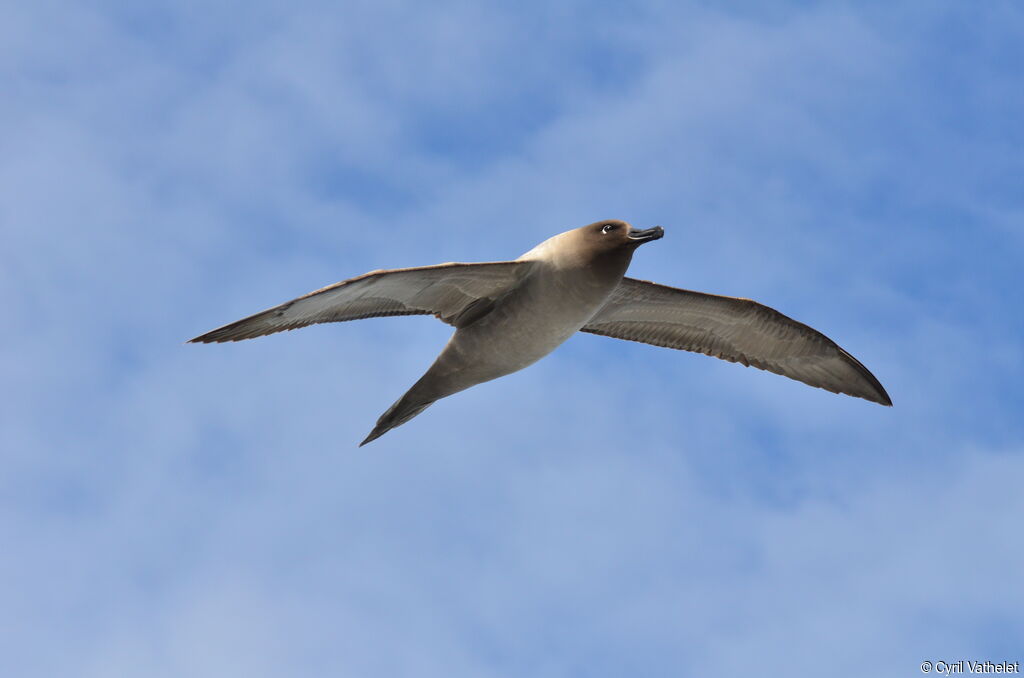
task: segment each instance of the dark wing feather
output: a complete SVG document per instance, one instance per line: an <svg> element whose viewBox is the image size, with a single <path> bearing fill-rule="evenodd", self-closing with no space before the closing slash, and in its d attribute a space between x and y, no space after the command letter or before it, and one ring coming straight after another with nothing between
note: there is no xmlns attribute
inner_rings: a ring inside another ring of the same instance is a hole
<svg viewBox="0 0 1024 678"><path fill-rule="evenodd" d="M373 317L422 314L433 315L450 324L464 325L466 317L477 318L488 303L518 281L531 267L530 262L450 263L426 267L375 271L337 283L204 334L189 341L203 343L238 341L319 323L345 321Z"/></svg>
<svg viewBox="0 0 1024 678"><path fill-rule="evenodd" d="M829 391L859 397L891 407L892 402L882 385L861 363L823 334L768 307L748 299L720 296L669 287L625 277L606 304L581 331L671 348L697 352L773 372Z"/></svg>

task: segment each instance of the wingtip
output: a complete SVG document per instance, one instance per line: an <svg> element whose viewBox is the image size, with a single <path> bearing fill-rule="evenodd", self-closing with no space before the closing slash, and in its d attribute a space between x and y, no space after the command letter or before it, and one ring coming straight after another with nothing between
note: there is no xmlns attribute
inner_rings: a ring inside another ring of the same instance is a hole
<svg viewBox="0 0 1024 678"><path fill-rule="evenodd" d="M868 371L868 375L871 377L872 385L874 388L876 397L873 401L885 407L892 407L893 403L888 393L875 376Z"/></svg>
<svg viewBox="0 0 1024 678"><path fill-rule="evenodd" d="M862 363L851 354L840 347L839 350L844 359L858 372L866 383L864 385L868 387L867 395L862 388L860 393L853 393L850 395L857 395L872 402L888 407L893 407L892 400L884 387L874 374Z"/></svg>
<svg viewBox="0 0 1024 678"><path fill-rule="evenodd" d="M247 319L242 320L211 331L190 339L185 343L197 343L204 344L236 342L256 337L263 336L263 334L246 333L241 331L236 327ZM269 334L274 332L264 333Z"/></svg>
<svg viewBox="0 0 1024 678"><path fill-rule="evenodd" d="M207 335L201 335L201 336L193 338L185 342L187 344L201 344L222 343L226 341L231 341L231 340L212 338Z"/></svg>
<svg viewBox="0 0 1024 678"><path fill-rule="evenodd" d="M384 431L378 431L376 427L361 443L357 446L360 448L375 440L383 435Z"/></svg>
<svg viewBox="0 0 1024 678"><path fill-rule="evenodd" d="M853 392L847 391L846 394L855 396L885 407L892 407L893 405L891 398L882 385L868 371L870 389L855 389Z"/></svg>
<svg viewBox="0 0 1024 678"><path fill-rule="evenodd" d="M855 395L855 396L868 401L872 403L880 405L884 407L893 407L893 404L887 393L883 390L869 394L846 394L849 395Z"/></svg>

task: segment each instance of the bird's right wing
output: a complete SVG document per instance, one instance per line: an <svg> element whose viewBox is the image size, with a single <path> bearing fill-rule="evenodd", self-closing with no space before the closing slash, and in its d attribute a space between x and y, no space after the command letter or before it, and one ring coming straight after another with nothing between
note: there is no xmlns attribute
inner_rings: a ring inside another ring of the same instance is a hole
<svg viewBox="0 0 1024 678"><path fill-rule="evenodd" d="M830 391L863 398L887 406L893 404L881 383L855 358L823 334L773 309L748 299L713 295L665 286L646 281L624 278L607 303L581 331L677 349L696 352L769 371Z"/></svg>
<svg viewBox="0 0 1024 678"><path fill-rule="evenodd" d="M450 263L425 267L375 271L331 285L298 298L214 330L190 340L199 343L238 341L319 323L345 321L372 317L406 315L434 315L446 323L461 326L482 316L499 297L523 277L534 264L524 261L475 263Z"/></svg>

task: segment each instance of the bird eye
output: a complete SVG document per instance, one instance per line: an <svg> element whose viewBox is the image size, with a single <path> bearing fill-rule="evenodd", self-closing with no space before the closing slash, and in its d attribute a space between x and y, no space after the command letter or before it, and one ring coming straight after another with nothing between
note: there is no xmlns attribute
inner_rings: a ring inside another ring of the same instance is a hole
<svg viewBox="0 0 1024 678"><path fill-rule="evenodd" d="M615 230L616 226L617 225L611 224L607 224L602 227L602 233L606 234L614 230Z"/></svg>

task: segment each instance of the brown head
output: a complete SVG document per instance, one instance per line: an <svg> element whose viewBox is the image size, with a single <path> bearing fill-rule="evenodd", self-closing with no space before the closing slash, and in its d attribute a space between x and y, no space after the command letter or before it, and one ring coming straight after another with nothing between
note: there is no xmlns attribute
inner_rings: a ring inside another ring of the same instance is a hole
<svg viewBox="0 0 1024 678"><path fill-rule="evenodd" d="M623 275L627 269L634 251L643 243L661 238L665 233L660 225L644 230L633 229L627 222L619 220L602 220L555 236L543 242L525 254L519 259L543 260L559 268L585 269L602 273Z"/></svg>
<svg viewBox="0 0 1024 678"><path fill-rule="evenodd" d="M629 223L619 220L603 220L568 232L564 235L572 235L577 247L589 250L595 256L611 254L620 256L624 254L631 256L633 251L641 244L664 237L664 230L660 225L644 230L633 229Z"/></svg>

